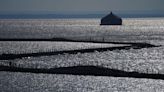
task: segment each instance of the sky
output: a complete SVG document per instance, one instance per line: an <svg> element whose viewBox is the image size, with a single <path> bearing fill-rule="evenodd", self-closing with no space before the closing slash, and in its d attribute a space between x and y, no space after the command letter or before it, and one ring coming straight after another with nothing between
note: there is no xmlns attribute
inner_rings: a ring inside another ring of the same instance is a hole
<svg viewBox="0 0 164 92"><path fill-rule="evenodd" d="M40 12L44 13L48 12L63 13L84 13L97 12L97 13L113 11L122 12L146 12L144 11L153 12L157 12L161 13L161 11L164 11L164 0L0 0L0 13L14 13L23 12Z"/></svg>

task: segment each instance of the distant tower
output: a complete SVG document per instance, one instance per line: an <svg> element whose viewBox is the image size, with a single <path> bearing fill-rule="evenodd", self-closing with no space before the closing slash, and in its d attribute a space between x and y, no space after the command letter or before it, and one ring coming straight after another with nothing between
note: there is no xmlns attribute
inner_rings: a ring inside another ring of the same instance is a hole
<svg viewBox="0 0 164 92"><path fill-rule="evenodd" d="M111 12L111 13L101 19L101 24L99 25L122 25L122 19Z"/></svg>

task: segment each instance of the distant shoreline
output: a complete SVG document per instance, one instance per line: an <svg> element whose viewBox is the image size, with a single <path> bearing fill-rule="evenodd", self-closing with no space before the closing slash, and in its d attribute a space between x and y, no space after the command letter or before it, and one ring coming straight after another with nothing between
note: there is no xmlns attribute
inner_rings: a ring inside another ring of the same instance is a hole
<svg viewBox="0 0 164 92"><path fill-rule="evenodd" d="M0 19L69 19L84 18L101 18L105 16L105 14L90 14L76 15L72 15L56 14L0 14ZM120 17L125 18L159 18L164 17L164 15L155 15L154 13L154 15L138 14L139 15L133 14L126 14L128 15L124 14L118 14Z"/></svg>

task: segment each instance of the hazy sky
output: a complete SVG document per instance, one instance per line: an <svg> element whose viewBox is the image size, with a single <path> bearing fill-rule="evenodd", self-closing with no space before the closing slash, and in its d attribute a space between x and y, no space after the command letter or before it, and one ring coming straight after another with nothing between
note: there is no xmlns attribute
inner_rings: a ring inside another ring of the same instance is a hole
<svg viewBox="0 0 164 92"><path fill-rule="evenodd" d="M0 0L0 12L14 12L31 11L47 11L64 12L78 12L103 11L152 11L150 12L159 11L164 11L164 0Z"/></svg>

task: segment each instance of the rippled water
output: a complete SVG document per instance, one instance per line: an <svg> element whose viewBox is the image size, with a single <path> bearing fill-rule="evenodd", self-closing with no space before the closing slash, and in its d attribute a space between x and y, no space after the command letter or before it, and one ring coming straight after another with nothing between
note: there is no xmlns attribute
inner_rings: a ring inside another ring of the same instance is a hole
<svg viewBox="0 0 164 92"><path fill-rule="evenodd" d="M56 38L58 37L63 38L67 38L77 40L87 40L110 41L114 41L121 42L125 41L130 42L148 42L155 45L162 45L161 47L136 49L107 51L101 52L96 51L92 53L63 54L57 55L47 56L33 57L29 57L21 59L9 60L0 60L0 65L8 66L11 62L15 67L32 68L46 68L65 67L83 65L101 66L109 68L114 69L131 72L131 71L143 73L164 74L164 46L164 18L143 18L145 19L137 18L123 19L123 26L99 26L100 22L100 19L36 19L27 19L23 20L16 19L0 20L0 38ZM18 91L50 91L54 91L59 90L66 89L66 91L96 91L107 91L111 90L134 91L143 91L152 90L162 92L164 88L163 84L164 82L163 80L142 79L132 78L105 77L85 76L79 76L44 74L18 73L1 72L0 80L0 91L12 91L10 90ZM15 50L22 51L22 53L29 53L31 49L36 49L31 51L37 52L41 50L53 49L56 50L68 49L86 47L84 48L95 47L102 47L102 44L90 44L78 43L78 45L75 43L52 42L0 42L0 53L6 52L4 53L10 52ZM103 45L103 46L109 46L107 45Z"/></svg>
<svg viewBox="0 0 164 92"><path fill-rule="evenodd" d="M49 39L56 38L66 38L80 40L94 40L103 41L101 40L110 41L140 41L159 40L163 40L164 30L164 18L127 18L123 19L123 25L121 26L100 26L100 19L8 19L4 19L0 20L0 38L51 38Z"/></svg>

